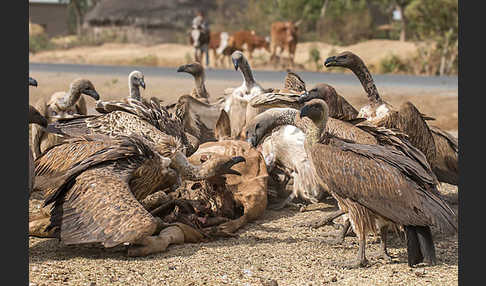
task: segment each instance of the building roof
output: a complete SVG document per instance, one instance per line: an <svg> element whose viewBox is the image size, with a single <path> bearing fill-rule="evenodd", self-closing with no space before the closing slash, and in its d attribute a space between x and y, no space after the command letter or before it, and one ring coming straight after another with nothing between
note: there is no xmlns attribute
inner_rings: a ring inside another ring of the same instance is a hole
<svg viewBox="0 0 486 286"><path fill-rule="evenodd" d="M147 0L130 1L110 0L102 0L85 15L84 21L90 25L94 26L115 25L121 25L119 26L129 25L145 27L154 27L172 29L186 29L191 23L196 11L199 9L207 10L215 7L215 0L165 0L161 1Z"/></svg>
<svg viewBox="0 0 486 286"><path fill-rule="evenodd" d="M34 3L51 4L69 4L70 2L70 0L29 0L29 3Z"/></svg>

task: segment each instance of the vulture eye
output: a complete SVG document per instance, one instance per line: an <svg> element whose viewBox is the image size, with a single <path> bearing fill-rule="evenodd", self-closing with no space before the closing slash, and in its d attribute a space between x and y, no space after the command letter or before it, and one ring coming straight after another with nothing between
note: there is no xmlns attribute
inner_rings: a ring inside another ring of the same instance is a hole
<svg viewBox="0 0 486 286"><path fill-rule="evenodd" d="M255 127L255 129L259 129L260 125L258 122Z"/></svg>
<svg viewBox="0 0 486 286"><path fill-rule="evenodd" d="M73 115L74 113L74 111L73 110L69 110L66 112L70 115Z"/></svg>
<svg viewBox="0 0 486 286"><path fill-rule="evenodd" d="M57 112L55 111L51 111L51 115L54 116L58 115L57 114Z"/></svg>

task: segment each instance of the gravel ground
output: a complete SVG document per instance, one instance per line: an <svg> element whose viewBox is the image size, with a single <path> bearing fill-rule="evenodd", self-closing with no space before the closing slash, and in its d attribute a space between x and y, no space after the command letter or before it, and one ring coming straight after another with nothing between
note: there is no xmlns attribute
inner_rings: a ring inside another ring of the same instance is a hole
<svg viewBox="0 0 486 286"><path fill-rule="evenodd" d="M358 247L356 237L347 237L343 245L332 245L325 233L337 231L331 226L314 229L292 226L297 223L313 219L335 210L334 205L318 204L316 210L304 212L289 207L280 211L267 210L261 219L246 226L238 232L239 237L203 243L170 246L166 252L141 258L128 258L123 248L108 249L92 246L63 246L55 239L29 238L29 275L30 285L223 285L430 285L458 285L458 235L446 237L434 232L438 265L431 267L426 266L408 267L405 243L395 235L390 235L389 252L396 257L390 265L373 256L379 249L379 239L369 235L366 252L371 265L363 269L345 270L342 264L356 258ZM416 96L406 90L381 89L384 98L396 106L405 100L411 100L423 112L438 119L433 124L457 134L457 97L445 97L432 93L428 96ZM32 76L38 80L39 88L29 88L31 102L60 90L66 90L71 80L78 76L46 73L39 73ZM176 82L161 78L151 78L145 75L149 88L143 96L163 95L167 98L175 98L183 92L189 92L194 82L188 77L187 81ZM99 76L93 77L88 76L104 99L115 99L127 94L126 77ZM361 106L365 98L360 89L338 86L339 92L355 106ZM208 80L209 92L215 97L224 88L241 84L234 82L216 82ZM442 192L453 199L457 199L458 189L443 183ZM30 214L37 212L41 201L34 195L30 200ZM88 106L92 108L94 102L88 98ZM436 107L440 99L441 108Z"/></svg>
<svg viewBox="0 0 486 286"><path fill-rule="evenodd" d="M278 211L267 210L263 218L248 225L238 232L239 237L194 244L171 245L166 252L141 258L130 258L126 256L124 248L106 249L95 246L63 246L55 239L29 238L29 253L30 285L204 285L355 285L458 285L458 235L446 237L434 231L434 236L438 265L432 267L420 265L413 268L407 267L406 244L395 234L389 236L389 252L394 258L392 264L385 264L383 260L372 256L379 251L379 239L370 235L367 242L366 252L371 265L363 269L344 269L343 264L356 258L358 247L356 237L346 237L344 245L331 245L328 233L337 231L331 225L315 229L292 226L297 223L310 220L337 209L331 204L321 203L313 206L311 211L303 212L291 207ZM446 196L457 199L457 188L443 183L442 191ZM30 212L35 214L41 201L35 197L30 200ZM457 210L457 205L452 206Z"/></svg>

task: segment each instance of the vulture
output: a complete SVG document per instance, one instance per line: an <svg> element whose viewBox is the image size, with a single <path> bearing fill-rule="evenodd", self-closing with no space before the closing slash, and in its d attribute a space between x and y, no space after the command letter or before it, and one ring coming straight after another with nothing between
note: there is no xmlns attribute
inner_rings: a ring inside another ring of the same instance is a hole
<svg viewBox="0 0 486 286"><path fill-rule="evenodd" d="M190 64L179 66L177 70L179 72L186 72L191 74L194 76L196 85L191 94L191 95L186 94L179 97L176 104L171 105L167 105L166 108L170 109L174 108L173 114L180 120L186 133L195 138L199 144L212 141L217 141L214 133L217 121L219 117L220 113L224 106L224 98L220 98L214 103L210 104L208 100L209 96L206 89L204 82L205 79L203 66L199 63L195 62Z"/></svg>
<svg viewBox="0 0 486 286"><path fill-rule="evenodd" d="M206 89L205 84L205 74L203 66L197 62L193 63L179 66L176 72L185 72L191 74L194 78L195 82L195 86L190 95L201 100L202 102L209 103L209 94Z"/></svg>
<svg viewBox="0 0 486 286"><path fill-rule="evenodd" d="M180 121L176 118L172 118L166 109L153 99L140 101L131 98L127 98L121 101L97 101L96 110L102 114L98 115L93 115L67 119L61 119L49 125L48 128L51 132L57 133L62 135L77 136L88 134L125 135L137 134L146 138L158 146L165 146L161 150L163 156L169 157L177 151L181 151L184 155L190 155L197 149L197 145L193 145L189 140L184 131Z"/></svg>
<svg viewBox="0 0 486 286"><path fill-rule="evenodd" d="M144 74L140 71L135 70L130 72L128 76L128 81L129 93L128 97L120 99L109 101L98 101L95 106L95 110L99 113L103 114L107 112L106 107L108 105L115 105L123 103L128 104L128 99L140 101L146 101L146 99L141 96L140 91L140 87L145 89L146 85L144 78ZM156 102L158 99L154 97L150 98ZM145 102L146 104L150 104L149 102Z"/></svg>
<svg viewBox="0 0 486 286"><path fill-rule="evenodd" d="M352 52L346 51L334 56L325 59L324 66L329 67L342 67L350 69L359 79L369 99L369 104L361 108L357 117L362 117L367 119L367 121L378 126L383 126L389 128L396 128L406 133L409 137L410 142L425 154L439 180L450 184L457 185L459 176L458 171L458 145L452 135L436 127L433 128L429 127L426 120L434 119L424 115L410 102L405 102L397 110L381 98L376 87L371 74L361 58Z"/></svg>
<svg viewBox="0 0 486 286"><path fill-rule="evenodd" d="M37 124L44 128L46 128L48 123L46 118L40 114L40 113L36 108L31 105L29 105L29 109L28 120L29 124ZM34 183L34 175L35 177L34 168L34 160L31 148L29 146L29 176L28 180L29 194L29 196L33 189ZM37 81L29 76L29 85L33 86L37 86Z"/></svg>
<svg viewBox="0 0 486 286"><path fill-rule="evenodd" d="M214 156L199 166L188 163L180 164L177 157L169 158L162 155L158 146L136 134L112 136L96 134L69 138L63 143L52 147L36 160L36 170L40 173L52 173L51 177L45 180L41 185L46 189L44 206L52 205L45 232L50 233L66 244L101 243L107 248L126 243L131 244L128 255L138 252L140 247L150 248L154 252L164 249L161 245L157 235L163 225L142 206L141 201L167 183L167 178L176 171L181 177L196 180L205 179L226 174L241 175L238 171L231 169L233 165L245 161L243 157Z"/></svg>
<svg viewBox="0 0 486 286"><path fill-rule="evenodd" d="M42 99L34 105L37 109L48 121L50 123L60 119L71 118L81 115L87 115L87 110L86 103L82 95L83 94L87 95L99 101L99 96L93 84L89 80L80 78L73 81L68 92L55 92L48 100ZM34 125L32 129L32 146L35 159L45 150L51 146L61 142L62 138L54 134L47 133L44 129Z"/></svg>
<svg viewBox="0 0 486 286"><path fill-rule="evenodd" d="M140 96L140 91L139 87L141 87L145 90L146 86L144 79L144 74L140 71L135 70L130 73L128 77L129 95L130 98L135 99L141 101L142 99L141 94Z"/></svg>
<svg viewBox="0 0 486 286"><path fill-rule="evenodd" d="M382 228L393 225L404 229L407 237L408 264L412 266L422 262L432 265L436 264L436 255L430 226L436 226L443 233L457 233L457 218L455 213L441 198L437 188L437 180L428 165L415 159L408 154L418 150L409 144L405 144L403 151L387 146L354 143L340 138L325 129L329 118L327 105L323 99L310 99L300 111L293 110L274 118L262 117L263 121L258 121L262 129L272 125L294 125L302 130L306 137L304 146L321 184L338 202L339 208L348 214L353 228L359 240L358 261L352 266L364 266L368 263L365 253L366 235L379 229L384 253L386 255L386 232ZM265 131L256 129L247 138L256 147ZM268 120L273 120L275 124L268 124ZM262 114L272 112L271 108ZM421 152L416 155L424 157Z"/></svg>
<svg viewBox="0 0 486 286"><path fill-rule="evenodd" d="M260 84L255 81L251 68L244 54L240 51L235 51L231 56L235 69L241 71L243 77L243 81L242 85L232 90L232 92L225 101L224 108L230 119L231 127L231 137L236 139L240 138L242 130L246 122L265 109L259 108L255 108L248 106L248 102L253 97L263 92L264 90Z"/></svg>
<svg viewBox="0 0 486 286"><path fill-rule="evenodd" d="M306 90L305 82L301 79L299 75L289 70L284 80L284 88L290 90L297 92L305 92Z"/></svg>

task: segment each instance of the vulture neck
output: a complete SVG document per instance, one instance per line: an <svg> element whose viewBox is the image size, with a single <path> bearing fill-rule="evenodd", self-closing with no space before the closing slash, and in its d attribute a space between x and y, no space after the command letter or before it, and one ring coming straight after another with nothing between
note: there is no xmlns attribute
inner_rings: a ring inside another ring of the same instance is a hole
<svg viewBox="0 0 486 286"><path fill-rule="evenodd" d="M372 76L368 69L361 59L360 59L357 64L352 66L350 68L360 81L371 103L378 104L384 103L380 96L376 87Z"/></svg>
<svg viewBox="0 0 486 286"><path fill-rule="evenodd" d="M266 127L264 133L267 134L277 127L287 125L292 125L300 129L307 134L308 129L307 120L305 119L301 119L299 110L291 108L273 108L263 112L261 116L263 121L266 121L270 123L265 125ZM270 115L270 118L264 118L265 114Z"/></svg>
<svg viewBox="0 0 486 286"><path fill-rule="evenodd" d="M69 90L65 95L62 101L58 106L59 107L63 109L66 109L76 104L76 103L79 99L81 95L81 93L80 89L75 87L71 86Z"/></svg>
<svg viewBox="0 0 486 286"><path fill-rule="evenodd" d="M195 86L198 97L202 97L207 98L209 97L205 85L205 77L204 73L201 73L194 76L195 82Z"/></svg>
<svg viewBox="0 0 486 286"><path fill-rule="evenodd" d="M130 98L140 101L141 101L141 97L139 87L133 84L133 83L130 78L129 83Z"/></svg>
<svg viewBox="0 0 486 286"><path fill-rule="evenodd" d="M307 130L305 131L306 139L305 144L309 144L309 146L312 146L320 141L321 135L325 128L325 122L323 121L315 122L309 119L305 119L306 128ZM300 120L304 121L304 118Z"/></svg>
<svg viewBox="0 0 486 286"><path fill-rule="evenodd" d="M240 65L240 69L244 79L244 83L247 88L248 92L255 84L255 82L250 66L246 60L241 62L243 63Z"/></svg>

